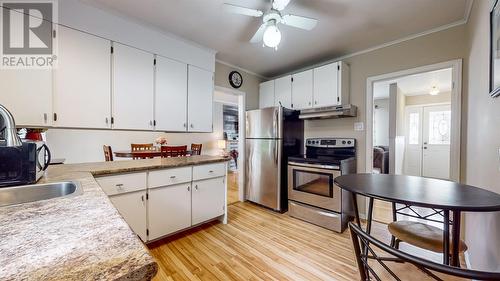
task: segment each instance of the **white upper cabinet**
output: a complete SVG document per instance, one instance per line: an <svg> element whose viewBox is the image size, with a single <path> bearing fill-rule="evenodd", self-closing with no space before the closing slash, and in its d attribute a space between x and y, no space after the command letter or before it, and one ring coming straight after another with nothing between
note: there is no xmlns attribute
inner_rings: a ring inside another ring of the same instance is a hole
<svg viewBox="0 0 500 281"><path fill-rule="evenodd" d="M153 125L154 77L154 56L149 53L130 47L120 44L114 42L113 63L113 106L114 128L119 129L151 130L155 127Z"/></svg>
<svg viewBox="0 0 500 281"><path fill-rule="evenodd" d="M0 104L4 105L13 115L17 126L27 126L42 127L51 125L52 115L52 108L51 104L52 98L52 70L6 69L0 70ZM73 105L67 105L72 107Z"/></svg>
<svg viewBox="0 0 500 281"><path fill-rule="evenodd" d="M213 118L212 114L213 108L213 94L214 86L213 73L190 65L188 67L188 132L212 132Z"/></svg>
<svg viewBox="0 0 500 281"><path fill-rule="evenodd" d="M313 70L309 70L292 75L292 103L294 109L304 109L312 107L313 93Z"/></svg>
<svg viewBox="0 0 500 281"><path fill-rule="evenodd" d="M336 105L338 104L338 65L340 65L337 62L330 64L314 69L314 98L313 105L316 107Z"/></svg>
<svg viewBox="0 0 500 281"><path fill-rule="evenodd" d="M259 108L263 108L275 106L274 105L275 92L274 94L275 87L275 82L276 81L272 80L271 81L267 81L260 84L259 89Z"/></svg>
<svg viewBox="0 0 500 281"><path fill-rule="evenodd" d="M111 54L110 50L111 41L61 26L58 31L58 65L54 72L54 95L53 99L54 113L57 119L53 124L58 127L111 128Z"/></svg>
<svg viewBox="0 0 500 281"><path fill-rule="evenodd" d="M292 108L292 88L291 75L287 75L289 76L282 77L275 80L275 106L279 106L281 104L283 107L288 108Z"/></svg>
<svg viewBox="0 0 500 281"><path fill-rule="evenodd" d="M156 61L155 97L155 116L156 130L165 131L187 131L187 107L188 93L187 84L188 76L187 64L168 59L163 57L157 56Z"/></svg>

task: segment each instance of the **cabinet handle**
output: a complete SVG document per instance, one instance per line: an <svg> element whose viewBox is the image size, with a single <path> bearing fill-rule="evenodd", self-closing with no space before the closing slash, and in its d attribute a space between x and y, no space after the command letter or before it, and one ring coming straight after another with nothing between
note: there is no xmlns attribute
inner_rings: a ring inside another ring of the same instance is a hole
<svg viewBox="0 0 500 281"><path fill-rule="evenodd" d="M106 126L107 125L109 124L109 120L107 116L105 119Z"/></svg>
<svg viewBox="0 0 500 281"><path fill-rule="evenodd" d="M187 186L187 191L190 191L190 186Z"/></svg>
<svg viewBox="0 0 500 281"><path fill-rule="evenodd" d="M169 179L175 179L177 177L174 175L169 177L171 178Z"/></svg>
<svg viewBox="0 0 500 281"><path fill-rule="evenodd" d="M183 123L183 127L186 128L187 124L185 123Z"/></svg>
<svg viewBox="0 0 500 281"><path fill-rule="evenodd" d="M198 185L195 185L195 189L198 190Z"/></svg>
<svg viewBox="0 0 500 281"><path fill-rule="evenodd" d="M316 104L319 102L315 101L315 105Z"/></svg>
<svg viewBox="0 0 500 281"><path fill-rule="evenodd" d="M192 124L190 124L190 128L194 128L194 125Z"/></svg>
<svg viewBox="0 0 500 281"><path fill-rule="evenodd" d="M141 201L144 202L144 195L141 196Z"/></svg>
<svg viewBox="0 0 500 281"><path fill-rule="evenodd" d="M116 186L118 189L119 190L123 190L123 184L116 184Z"/></svg>
<svg viewBox="0 0 500 281"><path fill-rule="evenodd" d="M209 173L214 173L214 171L212 170L210 170Z"/></svg>
<svg viewBox="0 0 500 281"><path fill-rule="evenodd" d="M311 102L308 102L308 105L311 105Z"/></svg>
<svg viewBox="0 0 500 281"><path fill-rule="evenodd" d="M48 119L48 114L46 113L45 112L43 116L44 120L44 123L47 123Z"/></svg>
<svg viewBox="0 0 500 281"><path fill-rule="evenodd" d="M150 126L153 126L153 121L151 119L149 122Z"/></svg>

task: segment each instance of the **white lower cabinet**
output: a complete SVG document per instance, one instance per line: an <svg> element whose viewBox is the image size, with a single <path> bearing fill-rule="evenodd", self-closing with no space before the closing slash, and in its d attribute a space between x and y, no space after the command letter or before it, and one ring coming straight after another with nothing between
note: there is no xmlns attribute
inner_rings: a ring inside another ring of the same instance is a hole
<svg viewBox="0 0 500 281"><path fill-rule="evenodd" d="M147 233L146 210L146 190L132 192L110 196L110 200L133 231L139 236L142 241L147 241Z"/></svg>
<svg viewBox="0 0 500 281"><path fill-rule="evenodd" d="M225 212L225 177L218 177L218 178L196 181L193 182L192 199L192 224L195 225L213 218L223 215Z"/></svg>
<svg viewBox="0 0 500 281"><path fill-rule="evenodd" d="M98 183L133 231L145 242L152 241L199 224L219 217L225 224L227 220L226 199L226 162L166 169L134 173L112 175L96 178Z"/></svg>
<svg viewBox="0 0 500 281"><path fill-rule="evenodd" d="M187 228L191 226L191 183L186 183L184 184L180 184L155 188L149 190L148 208L149 228L149 233L148 240L153 240L174 232Z"/></svg>

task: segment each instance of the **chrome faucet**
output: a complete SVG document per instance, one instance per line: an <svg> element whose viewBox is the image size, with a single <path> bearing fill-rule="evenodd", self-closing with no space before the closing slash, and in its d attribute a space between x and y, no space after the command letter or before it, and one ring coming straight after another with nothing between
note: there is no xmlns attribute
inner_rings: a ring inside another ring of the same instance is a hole
<svg viewBox="0 0 500 281"><path fill-rule="evenodd" d="M3 118L3 123L4 127L0 128L0 132L3 131L4 138L6 142L6 146L9 147L17 147L22 146L22 143L20 137L18 136L13 116L9 111L9 110L2 105L0 103L0 116L2 120Z"/></svg>

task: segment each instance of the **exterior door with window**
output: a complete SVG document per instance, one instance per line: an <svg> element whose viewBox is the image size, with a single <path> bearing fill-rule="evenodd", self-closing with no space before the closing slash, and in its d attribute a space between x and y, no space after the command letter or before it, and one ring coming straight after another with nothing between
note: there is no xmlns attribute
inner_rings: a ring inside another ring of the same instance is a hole
<svg viewBox="0 0 500 281"><path fill-rule="evenodd" d="M422 172L422 114L423 112L422 107L407 107L405 115L406 124L405 125L407 134L406 139L406 149L404 174L408 175L417 176L421 176Z"/></svg>
<svg viewBox="0 0 500 281"><path fill-rule="evenodd" d="M451 124L451 105L441 105L439 106L428 106L423 108L423 133L422 176L445 179L449 179L450 175L450 158Z"/></svg>

